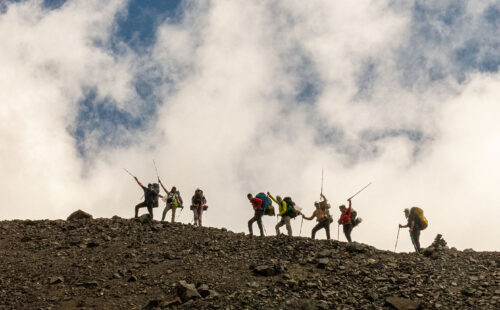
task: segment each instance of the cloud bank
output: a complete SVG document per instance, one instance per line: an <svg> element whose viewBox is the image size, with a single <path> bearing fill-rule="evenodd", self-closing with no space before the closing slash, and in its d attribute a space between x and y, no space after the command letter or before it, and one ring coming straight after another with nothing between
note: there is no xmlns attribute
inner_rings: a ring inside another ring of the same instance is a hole
<svg viewBox="0 0 500 310"><path fill-rule="evenodd" d="M198 186L205 191L210 207L203 220L208 225L246 232L246 221L253 215L245 193L265 191L290 196L310 214L319 195L322 167L326 172L324 191L332 203L334 216L338 217L337 205L370 181L374 184L354 200L354 207L365 222L354 231L353 239L389 250L394 246L398 223L404 223L402 209L416 205L423 208L431 226L422 234L422 244L429 244L436 233L442 233L449 243L459 248L498 250L498 200L496 186L500 182L499 67L499 51L500 6L493 1L464 2L456 1L427 2L359 1L353 4L324 1L183 1L174 12L159 20L149 41L139 48L121 37L120 21L131 17L126 1L71 1L52 9L40 1L6 2L0 5L0 68L0 133L2 218L63 218L79 207L97 216L131 216L142 192L121 168L126 167L144 181L156 179L152 159L156 160L164 182L179 187L186 201ZM266 233L273 234L275 219L265 218ZM304 222L301 235L308 236L314 223ZM411 250L411 241L401 238L400 250ZM187 209L180 218L188 223L192 216ZM300 219L293 221L294 232L299 232Z"/></svg>

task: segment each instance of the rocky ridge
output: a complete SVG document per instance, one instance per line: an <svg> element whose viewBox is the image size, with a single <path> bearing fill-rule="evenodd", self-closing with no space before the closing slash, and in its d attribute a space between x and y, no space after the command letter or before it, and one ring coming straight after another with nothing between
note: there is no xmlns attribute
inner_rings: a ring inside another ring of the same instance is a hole
<svg viewBox="0 0 500 310"><path fill-rule="evenodd" d="M220 229L152 221L145 216L140 219L92 219L84 216L80 219L48 221L0 221L0 309L9 309L274 309L498 309L500 305L500 256L498 252L459 251L448 248L443 238L439 237L422 255L382 251L366 245L286 236L259 238Z"/></svg>

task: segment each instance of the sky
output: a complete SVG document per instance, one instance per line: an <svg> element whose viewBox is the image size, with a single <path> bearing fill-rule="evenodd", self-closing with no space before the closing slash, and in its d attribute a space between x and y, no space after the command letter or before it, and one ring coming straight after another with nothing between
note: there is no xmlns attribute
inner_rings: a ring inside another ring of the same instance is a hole
<svg viewBox="0 0 500 310"><path fill-rule="evenodd" d="M353 205L364 222L353 231L354 240L393 251L399 223L405 223L403 208L422 207L430 225L421 235L421 244L427 246L439 232L457 249L500 250L499 207L500 159L500 3L496 1L397 1L389 0L345 2L324 0L182 1L124 0L0 0L0 172L1 219L63 219L79 208L99 217L133 217L134 207L141 199L142 191L122 168L127 168L144 183L156 180L153 159L165 184L179 188L185 201L189 201L196 187L204 190L209 205L203 224L247 233L247 222L254 214L245 194L263 192L292 197L308 216L313 212L313 202L319 199L322 168L324 172L324 192L331 203L333 217L339 217L338 205L371 181L372 185L353 199ZM406 231L399 236L398 251L411 251L411 242ZM276 218L264 217L267 235L273 235ZM303 221L302 236L309 236L314 222ZM191 211L183 211L179 219L186 224L192 220ZM300 232L301 219L292 222L295 236ZM159 220L162 208L157 208L154 217Z"/></svg>

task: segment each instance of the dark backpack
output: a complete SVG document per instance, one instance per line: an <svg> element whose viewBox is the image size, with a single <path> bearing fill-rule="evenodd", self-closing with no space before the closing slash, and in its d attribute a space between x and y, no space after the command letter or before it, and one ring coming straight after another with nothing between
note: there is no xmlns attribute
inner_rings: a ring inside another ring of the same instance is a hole
<svg viewBox="0 0 500 310"><path fill-rule="evenodd" d="M291 198L292 197L286 197L282 200L287 204L287 211L284 215L288 216L292 219L299 215L299 213L296 209L295 211L294 204L295 204Z"/></svg>
<svg viewBox="0 0 500 310"><path fill-rule="evenodd" d="M272 201L265 193L261 192L262 193L258 193L255 197L262 200L262 205L260 210L265 210L270 206L272 205Z"/></svg>

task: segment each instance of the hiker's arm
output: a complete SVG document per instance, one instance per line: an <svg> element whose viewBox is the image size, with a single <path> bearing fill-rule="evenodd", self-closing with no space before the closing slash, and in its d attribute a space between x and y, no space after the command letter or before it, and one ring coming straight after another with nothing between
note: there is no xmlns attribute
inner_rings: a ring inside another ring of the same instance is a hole
<svg viewBox="0 0 500 310"><path fill-rule="evenodd" d="M138 177L134 177L134 178L140 187L144 187L142 183L136 178Z"/></svg>
<svg viewBox="0 0 500 310"><path fill-rule="evenodd" d="M411 222L411 226L409 231L412 232L414 228L415 224L415 222L413 219Z"/></svg>
<svg viewBox="0 0 500 310"><path fill-rule="evenodd" d="M350 217L351 216L352 204L351 200L349 198L348 202L349 200L349 207L347 211L347 213L349 216Z"/></svg>
<svg viewBox="0 0 500 310"><path fill-rule="evenodd" d="M406 228L410 226L406 225L399 224L400 229L401 228Z"/></svg>
<svg viewBox="0 0 500 310"><path fill-rule="evenodd" d="M276 197L273 197L269 192L267 193L270 198L277 204L279 205L279 202L274 198Z"/></svg>
<svg viewBox="0 0 500 310"><path fill-rule="evenodd" d="M158 178L159 183L163 189L168 195L169 193L167 189L166 189L160 179Z"/></svg>
<svg viewBox="0 0 500 310"><path fill-rule="evenodd" d="M321 193L321 197L325 203L326 202L328 201L326 197L322 194Z"/></svg>
<svg viewBox="0 0 500 310"><path fill-rule="evenodd" d="M302 214L302 217L307 220L312 220L316 215L316 211L314 211L312 215L309 217L307 217Z"/></svg>

